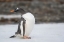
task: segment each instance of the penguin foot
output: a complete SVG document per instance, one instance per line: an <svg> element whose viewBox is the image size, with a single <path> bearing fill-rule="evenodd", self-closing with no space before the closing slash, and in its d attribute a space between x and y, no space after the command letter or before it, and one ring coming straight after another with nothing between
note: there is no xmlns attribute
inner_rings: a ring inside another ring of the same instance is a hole
<svg viewBox="0 0 64 42"><path fill-rule="evenodd" d="M9 38L12 38L17 37L14 35Z"/></svg>
<svg viewBox="0 0 64 42"><path fill-rule="evenodd" d="M24 36L23 39L31 39L31 37Z"/></svg>

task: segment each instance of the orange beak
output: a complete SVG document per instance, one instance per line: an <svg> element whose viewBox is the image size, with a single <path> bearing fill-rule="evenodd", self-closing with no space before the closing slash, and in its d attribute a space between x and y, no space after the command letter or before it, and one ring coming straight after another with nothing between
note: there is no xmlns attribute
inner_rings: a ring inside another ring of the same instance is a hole
<svg viewBox="0 0 64 42"><path fill-rule="evenodd" d="M14 12L14 10L12 10L9 12Z"/></svg>

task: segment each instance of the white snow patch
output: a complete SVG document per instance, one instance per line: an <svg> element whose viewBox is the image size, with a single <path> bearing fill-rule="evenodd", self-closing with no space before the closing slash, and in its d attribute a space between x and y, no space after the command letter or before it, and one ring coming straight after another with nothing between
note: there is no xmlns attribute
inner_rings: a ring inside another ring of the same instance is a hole
<svg viewBox="0 0 64 42"><path fill-rule="evenodd" d="M13 35L14 35L14 34L17 30L18 25L17 24L13 24L9 25L10 24L6 25L0 25L0 42L64 42L64 23L47 23L49 24L43 23L45 24L36 24L33 30L30 35L32 38L33 39L28 39L14 38L8 38Z"/></svg>
<svg viewBox="0 0 64 42"><path fill-rule="evenodd" d="M0 19L1 17L6 18L21 18L21 14L17 14L19 15L0 15Z"/></svg>

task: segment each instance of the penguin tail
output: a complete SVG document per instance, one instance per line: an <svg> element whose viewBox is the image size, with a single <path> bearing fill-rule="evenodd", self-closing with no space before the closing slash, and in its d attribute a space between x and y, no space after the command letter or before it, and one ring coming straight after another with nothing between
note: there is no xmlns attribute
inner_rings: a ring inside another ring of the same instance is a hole
<svg viewBox="0 0 64 42"><path fill-rule="evenodd" d="M15 38L17 36L14 35L9 38Z"/></svg>

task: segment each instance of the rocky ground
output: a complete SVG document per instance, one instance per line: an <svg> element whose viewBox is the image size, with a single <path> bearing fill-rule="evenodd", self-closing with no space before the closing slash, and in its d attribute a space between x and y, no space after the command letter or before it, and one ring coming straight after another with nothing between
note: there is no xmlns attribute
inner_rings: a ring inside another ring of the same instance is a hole
<svg viewBox="0 0 64 42"><path fill-rule="evenodd" d="M31 12L32 13L33 13L36 18L36 23L47 22L64 22L64 0L35 0L23 1L21 0L17 1L19 0L15 1L14 0L12 1L8 1L0 2L0 14L3 15L3 14L8 15L16 14L17 16L17 13L12 13L8 12L12 9L13 9L17 7L20 7L26 10L27 11ZM2 17L1 16L0 23L4 23L1 21L5 21L3 22L8 21L12 22L13 19L14 23L18 23L19 18L7 19L6 19Z"/></svg>

